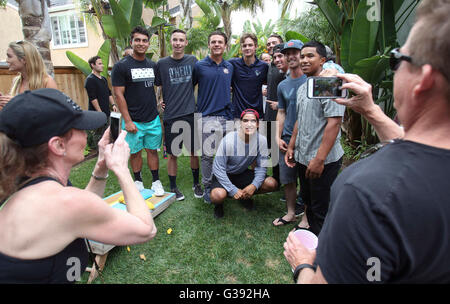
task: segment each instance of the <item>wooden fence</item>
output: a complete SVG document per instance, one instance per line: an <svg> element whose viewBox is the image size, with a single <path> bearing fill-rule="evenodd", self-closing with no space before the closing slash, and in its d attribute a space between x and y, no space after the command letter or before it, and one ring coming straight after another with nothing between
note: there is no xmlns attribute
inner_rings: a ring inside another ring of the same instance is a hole
<svg viewBox="0 0 450 304"><path fill-rule="evenodd" d="M84 82L86 77L77 69L74 67L54 67L55 73L55 80L57 84L59 90L63 92L74 100L82 109L87 110L88 108L88 99L86 91L84 88ZM13 78L16 76L16 73L9 72L7 67L0 67L0 92L3 94L8 94L10 90Z"/></svg>

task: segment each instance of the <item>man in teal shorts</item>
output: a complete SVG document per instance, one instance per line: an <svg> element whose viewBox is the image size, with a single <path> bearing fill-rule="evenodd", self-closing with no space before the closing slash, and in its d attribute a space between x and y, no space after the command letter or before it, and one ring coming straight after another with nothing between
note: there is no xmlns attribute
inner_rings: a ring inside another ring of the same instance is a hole
<svg viewBox="0 0 450 304"><path fill-rule="evenodd" d="M156 66L154 62L146 58L145 54L149 46L149 42L150 36L146 29L139 26L132 30L131 35L131 45L133 49L133 54L124 58L114 65L112 72L112 84L118 106L123 118L122 128L128 132L126 140L129 145L131 154L130 158L130 162L134 175L136 186L140 191L144 189L141 173L143 162L141 151L145 148L147 155L147 163L152 173L153 181L151 188L155 193L156 196L164 196L164 190L159 179L159 161L157 150L161 145L162 139L162 132L160 120L158 115L154 85Z"/></svg>

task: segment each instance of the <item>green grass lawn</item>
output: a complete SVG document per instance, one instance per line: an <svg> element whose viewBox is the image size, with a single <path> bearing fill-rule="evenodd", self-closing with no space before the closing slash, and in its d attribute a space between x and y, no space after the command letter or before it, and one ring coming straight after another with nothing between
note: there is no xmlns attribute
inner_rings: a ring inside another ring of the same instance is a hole
<svg viewBox="0 0 450 304"><path fill-rule="evenodd" d="M283 255L283 244L293 225L273 228L272 221L286 212L285 202L280 201L281 192L255 196L255 211L247 211L236 201L227 198L224 205L225 217L217 221L213 215L213 205L204 203L203 199L197 199L193 196L192 185L192 176L188 157L180 157L178 161L178 170L177 185L186 198L182 201L176 201L155 219L158 232L155 238L147 243L129 246L130 251L124 246L118 246L110 251L103 274L104 283L123 283L200 284L232 283L249 284L277 284L292 283L292 272ZM88 182L96 159L91 159L73 169L70 178L74 186L84 188ZM170 188L167 173L167 160L163 159L161 151L160 156L160 178L166 191ZM117 180L111 171L105 192L105 197L120 190ZM145 187L150 189L152 178L149 169L145 165L142 172ZM88 273L83 273L82 282L87 282ZM141 254L145 255L146 261L140 259ZM98 277L93 283L102 283ZM166 233L169 228L174 231L170 234Z"/></svg>

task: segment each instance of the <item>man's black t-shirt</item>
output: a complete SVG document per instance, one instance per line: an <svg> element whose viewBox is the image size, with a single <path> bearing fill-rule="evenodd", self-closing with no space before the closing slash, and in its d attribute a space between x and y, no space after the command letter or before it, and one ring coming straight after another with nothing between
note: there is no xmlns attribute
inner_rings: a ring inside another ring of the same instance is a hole
<svg viewBox="0 0 450 304"><path fill-rule="evenodd" d="M267 100L274 101L278 100L277 92L277 88L279 83L286 78L286 74L281 72L276 67L273 63L271 63L268 70L267 79ZM269 121L276 121L277 111L272 109L270 106L266 105L266 111L264 115L264 120Z"/></svg>
<svg viewBox="0 0 450 304"><path fill-rule="evenodd" d="M330 208L320 235L316 261L327 281L333 283L450 283L450 184L448 176L450 169L450 150L436 148L409 141L397 141L383 148L368 158L357 162L343 171L332 186Z"/></svg>
<svg viewBox="0 0 450 304"><path fill-rule="evenodd" d="M193 73L195 64L197 61L196 57L192 55L186 55L181 59L175 59L169 56L159 60L157 64L155 83L156 86L162 86L163 98L165 104L164 115L164 119L168 120L195 113L195 103L193 79Z"/></svg>
<svg viewBox="0 0 450 304"><path fill-rule="evenodd" d="M100 78L93 74L91 74L86 78L84 86L87 92L89 100L89 110L96 111L96 110L92 104L93 99L94 101L96 98L102 111L108 116L110 115L109 100L109 96L111 96L111 92L108 86L108 83L105 77L101 76Z"/></svg>
<svg viewBox="0 0 450 304"><path fill-rule="evenodd" d="M125 87L124 95L131 119L135 122L149 122L154 120L158 115L156 102L156 98L154 90L154 85L156 66L154 62L148 59L141 61L136 60L131 56L127 56L115 64L112 71L112 85Z"/></svg>

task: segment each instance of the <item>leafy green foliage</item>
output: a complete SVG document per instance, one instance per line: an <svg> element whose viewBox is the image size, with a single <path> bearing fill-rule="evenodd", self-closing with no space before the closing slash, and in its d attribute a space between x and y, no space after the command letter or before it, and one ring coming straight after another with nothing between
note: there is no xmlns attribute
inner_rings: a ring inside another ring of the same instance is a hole
<svg viewBox="0 0 450 304"><path fill-rule="evenodd" d="M274 31L276 25L272 23L270 18L264 26L258 18L255 22L250 22L249 20L245 21L243 28L243 33L252 33L256 35L258 39L258 47L256 51L256 56L259 57L263 53L267 53L266 47L267 39ZM239 42L239 37L234 36L238 44Z"/></svg>
<svg viewBox="0 0 450 304"><path fill-rule="evenodd" d="M87 76L88 75L91 73L91 69L87 61L84 60L72 52L70 51L66 51L66 55L68 58L72 63L76 67L85 75Z"/></svg>
<svg viewBox="0 0 450 304"><path fill-rule="evenodd" d="M398 34L403 25L412 13L414 7L418 4L419 0L406 0L410 5L405 5L399 1L382 0L372 3L361 0L343 0L339 1L329 0L315 0L316 4L327 20L334 33L334 44L337 57L346 72L356 73L372 85L375 102L392 118L395 114L393 104L392 81L393 75L388 66L388 55L390 50L398 46ZM373 128L363 117L361 121L348 119L356 125L348 127L352 144L356 146L363 146L377 142ZM359 123L362 128L362 137L353 137L354 126L358 127ZM356 115L353 111L350 115Z"/></svg>
<svg viewBox="0 0 450 304"><path fill-rule="evenodd" d="M187 31L187 38L189 42L188 46L186 47L185 52L189 54L195 54L199 58L203 58L208 52L208 37L210 33L216 30L222 30L217 26L219 26L221 18L220 6L214 1L210 0L200 0L195 1L202 11L204 15L193 18L198 24Z"/></svg>
<svg viewBox="0 0 450 304"><path fill-rule="evenodd" d="M291 18L288 13L285 17L278 20L277 25L278 31L284 34L286 41L293 39L297 39L303 42L310 40L314 40L319 41L333 48L334 46L334 38L335 34L327 20L318 8L316 7L304 12L295 18ZM300 32L301 36L298 36ZM294 36L291 34L295 33Z"/></svg>

